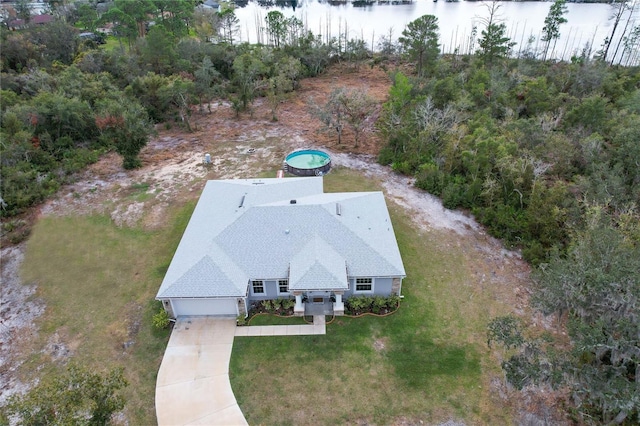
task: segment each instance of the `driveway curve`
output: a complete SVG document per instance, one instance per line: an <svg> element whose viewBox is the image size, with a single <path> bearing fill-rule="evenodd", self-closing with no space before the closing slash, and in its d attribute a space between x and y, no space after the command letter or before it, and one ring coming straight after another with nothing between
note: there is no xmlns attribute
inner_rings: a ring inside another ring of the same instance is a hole
<svg viewBox="0 0 640 426"><path fill-rule="evenodd" d="M160 426L186 425L248 425L238 405L230 384L228 372L236 325L236 319L218 319L207 317L178 318L173 330L158 373L155 398L157 419Z"/></svg>

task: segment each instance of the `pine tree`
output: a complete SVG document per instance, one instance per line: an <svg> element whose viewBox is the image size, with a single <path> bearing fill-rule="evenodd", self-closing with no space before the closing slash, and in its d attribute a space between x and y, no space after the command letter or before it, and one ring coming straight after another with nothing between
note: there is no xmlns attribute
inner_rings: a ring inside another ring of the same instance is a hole
<svg viewBox="0 0 640 426"><path fill-rule="evenodd" d="M546 60L552 41L554 44L554 49L556 43L560 36L559 26L569 21L563 16L567 11L566 0L556 0L551 6L548 14L544 22L545 24L543 28L543 35L541 39L545 44L542 60Z"/></svg>

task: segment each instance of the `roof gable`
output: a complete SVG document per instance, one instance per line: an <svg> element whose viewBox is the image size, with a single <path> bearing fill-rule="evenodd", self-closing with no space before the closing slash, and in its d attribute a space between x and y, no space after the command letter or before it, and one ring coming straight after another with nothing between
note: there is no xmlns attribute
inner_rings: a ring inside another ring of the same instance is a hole
<svg viewBox="0 0 640 426"><path fill-rule="evenodd" d="M226 275L210 256L205 256L163 292L162 297L180 298L189 297L211 297L234 296L238 295L238 289L233 279Z"/></svg>
<svg viewBox="0 0 640 426"><path fill-rule="evenodd" d="M318 235L322 240L345 260L350 275L383 276L393 276L404 275L404 270L393 265L377 250L372 247L379 239L381 244L396 244L392 230L386 239L378 237L379 230L361 224L361 232L357 233L337 217L331 214L322 205L286 205L277 206L259 206L252 208L230 225L215 238L214 242L252 278L277 278L286 276L292 258L303 250L308 241ZM370 209L375 207L369 204Z"/></svg>
<svg viewBox="0 0 640 426"><path fill-rule="evenodd" d="M345 259L316 234L298 253L294 255L290 262L289 281L289 289L294 290L348 289L347 272Z"/></svg>

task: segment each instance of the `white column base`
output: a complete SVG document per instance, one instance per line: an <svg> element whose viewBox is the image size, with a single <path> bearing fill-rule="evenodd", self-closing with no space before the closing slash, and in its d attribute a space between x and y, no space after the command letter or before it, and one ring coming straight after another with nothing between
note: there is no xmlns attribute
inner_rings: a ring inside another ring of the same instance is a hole
<svg viewBox="0 0 640 426"><path fill-rule="evenodd" d="M305 308L304 304L302 301L302 295L296 295L295 298L296 298L296 302L294 308L294 316L304 316Z"/></svg>
<svg viewBox="0 0 640 426"><path fill-rule="evenodd" d="M342 294L336 292L335 297L336 301L333 303L333 307L334 315L339 316L345 315L344 314L344 304L342 300Z"/></svg>

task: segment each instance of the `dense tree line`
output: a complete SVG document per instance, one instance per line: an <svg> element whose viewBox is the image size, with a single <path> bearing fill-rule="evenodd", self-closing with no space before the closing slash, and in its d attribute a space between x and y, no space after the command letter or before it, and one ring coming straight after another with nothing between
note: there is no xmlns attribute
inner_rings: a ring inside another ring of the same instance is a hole
<svg viewBox="0 0 640 426"><path fill-rule="evenodd" d="M398 72L393 75L393 84L377 125L387 143L380 155L380 161L402 173L414 175L418 186L442 198L445 206L468 208L497 236L522 249L526 258L534 264L546 261L551 250L564 251L569 241L569 230L582 222L585 202L607 205L614 216L635 208L640 201L640 169L636 161L638 154L639 118L636 103L639 95L640 75L637 68L610 68L603 59L592 59L584 53L568 63L549 62L544 59L563 22L564 0L556 0L546 20L542 61L526 55L516 60L508 55L512 45L496 15L496 2L488 6L488 15L478 43L477 54L472 56L439 56L438 51L438 27L436 17L424 16L409 24L399 39L401 49L417 68L413 77Z"/></svg>
<svg viewBox="0 0 640 426"><path fill-rule="evenodd" d="M394 74L394 84L378 125L388 142L380 155L380 162L393 165L397 171L416 176L418 186L442 198L446 208L469 208L491 232L509 243L523 248L524 256L534 263L545 261L551 249L563 250L568 242L570 228L581 223L581 201L608 205L614 215L626 211L640 202L640 169L637 164L640 117L636 112L640 74L633 69L611 69L598 62L558 64L530 61L504 60L499 67L486 67L482 61L456 58L441 58L436 71L426 78L409 78L401 73Z"/></svg>
<svg viewBox="0 0 640 426"><path fill-rule="evenodd" d="M1 28L2 49L0 53L2 101L1 127L2 181L0 200L2 216L14 216L51 195L77 171L97 160L102 153L113 150L122 155L124 168L134 168L140 164L138 154L154 131L154 123L173 122L191 132L191 115L195 110L206 111L213 98L227 98L238 114L249 110L257 96L267 96L275 121L279 104L288 93L296 89L302 77L316 75L341 56L334 42L324 43L294 18L285 19L281 12L271 12L267 17L270 45L236 44L238 21L231 7L219 11L195 10L195 1L136 0L117 0L102 14L90 4L80 3L59 13L59 19L49 24L15 31ZM97 42L100 38L81 39L78 33L106 25L111 28L116 45L106 48Z"/></svg>

